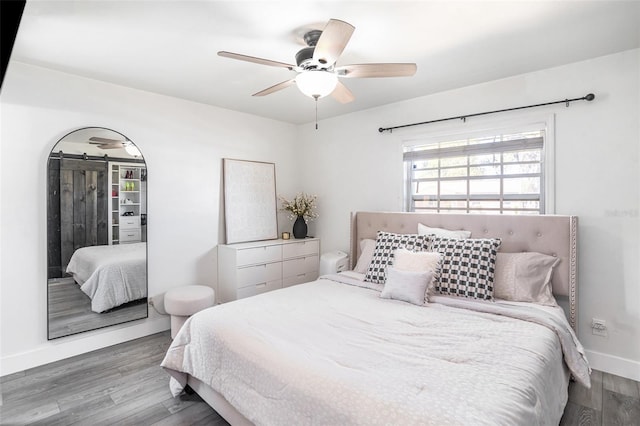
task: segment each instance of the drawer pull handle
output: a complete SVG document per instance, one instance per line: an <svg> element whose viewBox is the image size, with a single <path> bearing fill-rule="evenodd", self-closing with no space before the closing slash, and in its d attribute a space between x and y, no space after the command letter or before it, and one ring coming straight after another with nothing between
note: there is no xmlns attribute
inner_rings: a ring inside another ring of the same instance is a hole
<svg viewBox="0 0 640 426"><path fill-rule="evenodd" d="M259 283L261 284L256 284L256 288L261 288L266 287L267 284L265 283Z"/></svg>

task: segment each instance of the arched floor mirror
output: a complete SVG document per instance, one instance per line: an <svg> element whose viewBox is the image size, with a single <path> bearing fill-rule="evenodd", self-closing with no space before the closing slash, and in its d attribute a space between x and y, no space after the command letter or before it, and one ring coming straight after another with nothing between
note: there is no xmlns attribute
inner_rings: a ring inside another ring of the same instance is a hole
<svg viewBox="0 0 640 426"><path fill-rule="evenodd" d="M49 155L47 169L47 296L48 340L148 317L147 292L147 168L143 156L134 143L121 133L101 127L88 127L73 131L58 141Z"/></svg>

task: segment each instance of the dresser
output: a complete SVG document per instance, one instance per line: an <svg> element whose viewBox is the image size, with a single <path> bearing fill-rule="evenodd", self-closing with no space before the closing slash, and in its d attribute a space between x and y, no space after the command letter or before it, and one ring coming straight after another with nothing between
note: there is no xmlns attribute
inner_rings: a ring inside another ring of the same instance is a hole
<svg viewBox="0 0 640 426"><path fill-rule="evenodd" d="M320 240L316 238L307 238L299 240L271 240L225 245L218 245L218 301L223 303L318 279L320 244Z"/></svg>

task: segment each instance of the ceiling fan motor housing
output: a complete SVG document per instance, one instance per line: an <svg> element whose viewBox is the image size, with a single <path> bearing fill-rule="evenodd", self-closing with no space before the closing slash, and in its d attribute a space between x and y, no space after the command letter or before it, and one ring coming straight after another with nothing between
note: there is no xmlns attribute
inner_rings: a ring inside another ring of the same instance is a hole
<svg viewBox="0 0 640 426"><path fill-rule="evenodd" d="M307 47L302 49L296 53L296 62L299 67L306 69L312 67L314 68L317 67L311 64L315 47Z"/></svg>
<svg viewBox="0 0 640 426"><path fill-rule="evenodd" d="M316 69L321 68L322 62L321 64L313 63L313 57L316 45L322 33L322 30L312 30L304 34L303 38L308 47L304 48L297 52L296 57L296 62L299 67L306 69Z"/></svg>

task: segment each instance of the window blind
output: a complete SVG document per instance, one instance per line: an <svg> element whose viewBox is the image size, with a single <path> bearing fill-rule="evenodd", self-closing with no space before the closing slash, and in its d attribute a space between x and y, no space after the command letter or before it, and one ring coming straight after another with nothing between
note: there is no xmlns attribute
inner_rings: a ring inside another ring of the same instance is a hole
<svg viewBox="0 0 640 426"><path fill-rule="evenodd" d="M531 214L544 213L544 130L532 132L496 135L489 137L461 139L429 144L416 144L405 148L403 158L407 177L406 181L405 202L408 211Z"/></svg>

